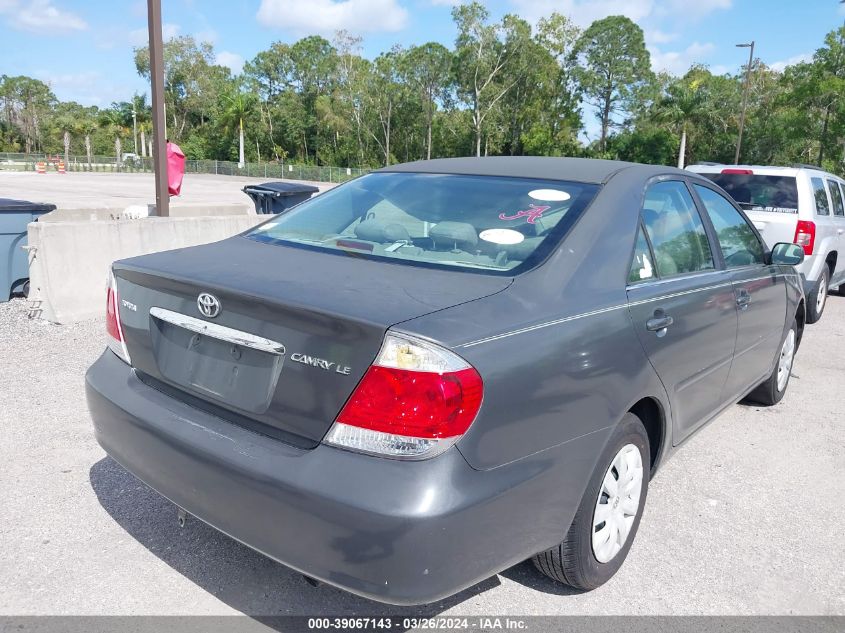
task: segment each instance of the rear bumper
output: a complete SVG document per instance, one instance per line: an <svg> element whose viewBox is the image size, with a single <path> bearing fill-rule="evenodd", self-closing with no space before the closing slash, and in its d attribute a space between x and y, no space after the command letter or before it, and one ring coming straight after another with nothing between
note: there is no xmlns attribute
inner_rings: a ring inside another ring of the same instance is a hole
<svg viewBox="0 0 845 633"><path fill-rule="evenodd" d="M128 366L107 350L86 374L86 392L98 442L117 462L172 502L235 539L300 572L359 595L394 604L419 604L435 601L464 589L558 542L568 527L592 467L583 455L599 451L606 435L597 433L490 472L473 470L455 448L430 461L404 462L361 455L325 446L305 450L259 435L191 407L142 383Z"/></svg>

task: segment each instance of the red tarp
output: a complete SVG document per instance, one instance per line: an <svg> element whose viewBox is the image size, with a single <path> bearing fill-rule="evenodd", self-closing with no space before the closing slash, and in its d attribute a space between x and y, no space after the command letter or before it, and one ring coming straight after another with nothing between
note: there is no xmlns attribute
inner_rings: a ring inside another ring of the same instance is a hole
<svg viewBox="0 0 845 633"><path fill-rule="evenodd" d="M185 171L185 156L180 147L174 143L168 142L166 146L168 183L168 189L171 196L179 196Z"/></svg>

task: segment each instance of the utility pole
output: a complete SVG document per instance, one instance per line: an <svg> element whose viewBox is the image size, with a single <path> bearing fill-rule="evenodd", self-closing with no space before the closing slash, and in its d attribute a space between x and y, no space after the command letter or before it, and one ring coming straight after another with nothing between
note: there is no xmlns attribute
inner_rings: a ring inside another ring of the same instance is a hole
<svg viewBox="0 0 845 633"><path fill-rule="evenodd" d="M734 164L739 164L740 153L745 120L749 89L750 89L750 78L753 60L755 41L749 43L737 44L736 47L745 48L750 48L749 60L745 76L743 100L739 127L739 131L736 149Z"/></svg>
<svg viewBox="0 0 845 633"><path fill-rule="evenodd" d="M157 215L164 217L169 216L169 197L167 173L166 138L164 100L164 70L161 7L161 0L147 0L151 83L152 120L153 124L153 159L155 178L156 200L156 207Z"/></svg>

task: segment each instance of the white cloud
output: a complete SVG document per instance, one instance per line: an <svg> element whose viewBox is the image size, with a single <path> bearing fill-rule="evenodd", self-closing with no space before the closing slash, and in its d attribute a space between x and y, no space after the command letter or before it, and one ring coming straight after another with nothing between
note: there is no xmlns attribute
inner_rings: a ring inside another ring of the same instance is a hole
<svg viewBox="0 0 845 633"><path fill-rule="evenodd" d="M221 51L216 55L215 64L222 66L227 67L236 75L242 72L244 63L244 59L241 55L227 51Z"/></svg>
<svg viewBox="0 0 845 633"><path fill-rule="evenodd" d="M408 17L408 12L398 4L398 0L312 0L306 3L299 0L262 0L257 16L258 21L265 26L300 32L319 33L331 33L343 29L356 33L383 31L399 31L405 27Z"/></svg>
<svg viewBox="0 0 845 633"><path fill-rule="evenodd" d="M812 53L804 53L790 57L785 60L775 62L770 64L770 68L778 72L783 72L787 66L788 66L811 61L813 57Z"/></svg>
<svg viewBox="0 0 845 633"><path fill-rule="evenodd" d="M193 37L199 42L207 42L212 44L216 43L218 39L218 35L217 31L211 28L210 28L195 32Z"/></svg>
<svg viewBox="0 0 845 633"><path fill-rule="evenodd" d="M652 45L669 43L678 39L680 34L674 33L667 33L658 29L654 29L645 31L645 39L647 44Z"/></svg>
<svg viewBox="0 0 845 633"><path fill-rule="evenodd" d="M128 42L133 46L146 46L149 42L149 35L148 28L139 28L129 32L128 37ZM181 30L180 25L172 23L164 23L162 26L162 37L165 42L178 36Z"/></svg>
<svg viewBox="0 0 845 633"><path fill-rule="evenodd" d="M86 30L89 26L82 18L71 12L58 9L51 0L0 0L0 13L6 16L7 23L14 28L42 35L47 34L63 34Z"/></svg>
<svg viewBox="0 0 845 633"><path fill-rule="evenodd" d="M699 19L714 11L731 8L733 0L511 0L511 4L516 8L519 16L535 24L541 18L555 12L571 17L578 26L586 27L596 20L612 15L623 15L638 23L646 19L670 16L692 19Z"/></svg>
<svg viewBox="0 0 845 633"><path fill-rule="evenodd" d="M430 0L430 4L437 6L456 6L467 0Z"/></svg>
<svg viewBox="0 0 845 633"><path fill-rule="evenodd" d="M535 24L541 18L556 12L569 17L579 26L586 27L596 20L612 15L624 15L636 22L648 17L654 10L655 0L511 0L516 9L519 16Z"/></svg>
<svg viewBox="0 0 845 633"><path fill-rule="evenodd" d="M67 73L58 73L47 70L41 69L33 72L33 76L47 83L59 99L65 101L75 101L86 106L95 105L101 107L106 107L115 101L127 100L135 91L139 91L138 86L115 82L107 79L98 71L83 71Z"/></svg>
<svg viewBox="0 0 845 633"><path fill-rule="evenodd" d="M699 19L716 11L725 10L732 8L733 0L668 0L668 3L664 0L657 9L656 13L665 15L670 14L680 16L684 18L692 20Z"/></svg>
<svg viewBox="0 0 845 633"><path fill-rule="evenodd" d="M716 48L714 44L710 43L704 43L694 42L685 49L681 51L673 51L663 52L655 47L650 47L649 51L651 55L651 62L653 70L657 72L664 71L674 75L681 75L685 74L693 63L702 63L706 57L712 53Z"/></svg>

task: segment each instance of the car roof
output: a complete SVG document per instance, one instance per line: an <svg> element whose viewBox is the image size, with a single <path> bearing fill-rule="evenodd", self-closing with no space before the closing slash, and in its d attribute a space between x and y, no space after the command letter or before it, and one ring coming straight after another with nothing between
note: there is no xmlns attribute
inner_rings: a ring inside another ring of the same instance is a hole
<svg viewBox="0 0 845 633"><path fill-rule="evenodd" d="M388 166L375 171L382 172L430 173L530 178L591 183L599 184L604 183L622 170L635 169L642 171L644 177L667 174L690 175L676 168L659 165L647 165L630 162L596 159L559 157L519 156L498 156L496 157L473 157L424 160Z"/></svg>
<svg viewBox="0 0 845 633"><path fill-rule="evenodd" d="M840 179L841 178L816 166L808 165L777 166L767 165L751 165L745 164L741 165L727 164L694 164L687 167L688 170L696 173L719 173L725 169L748 169L759 175L770 175L795 176L802 172L812 172L829 177Z"/></svg>

